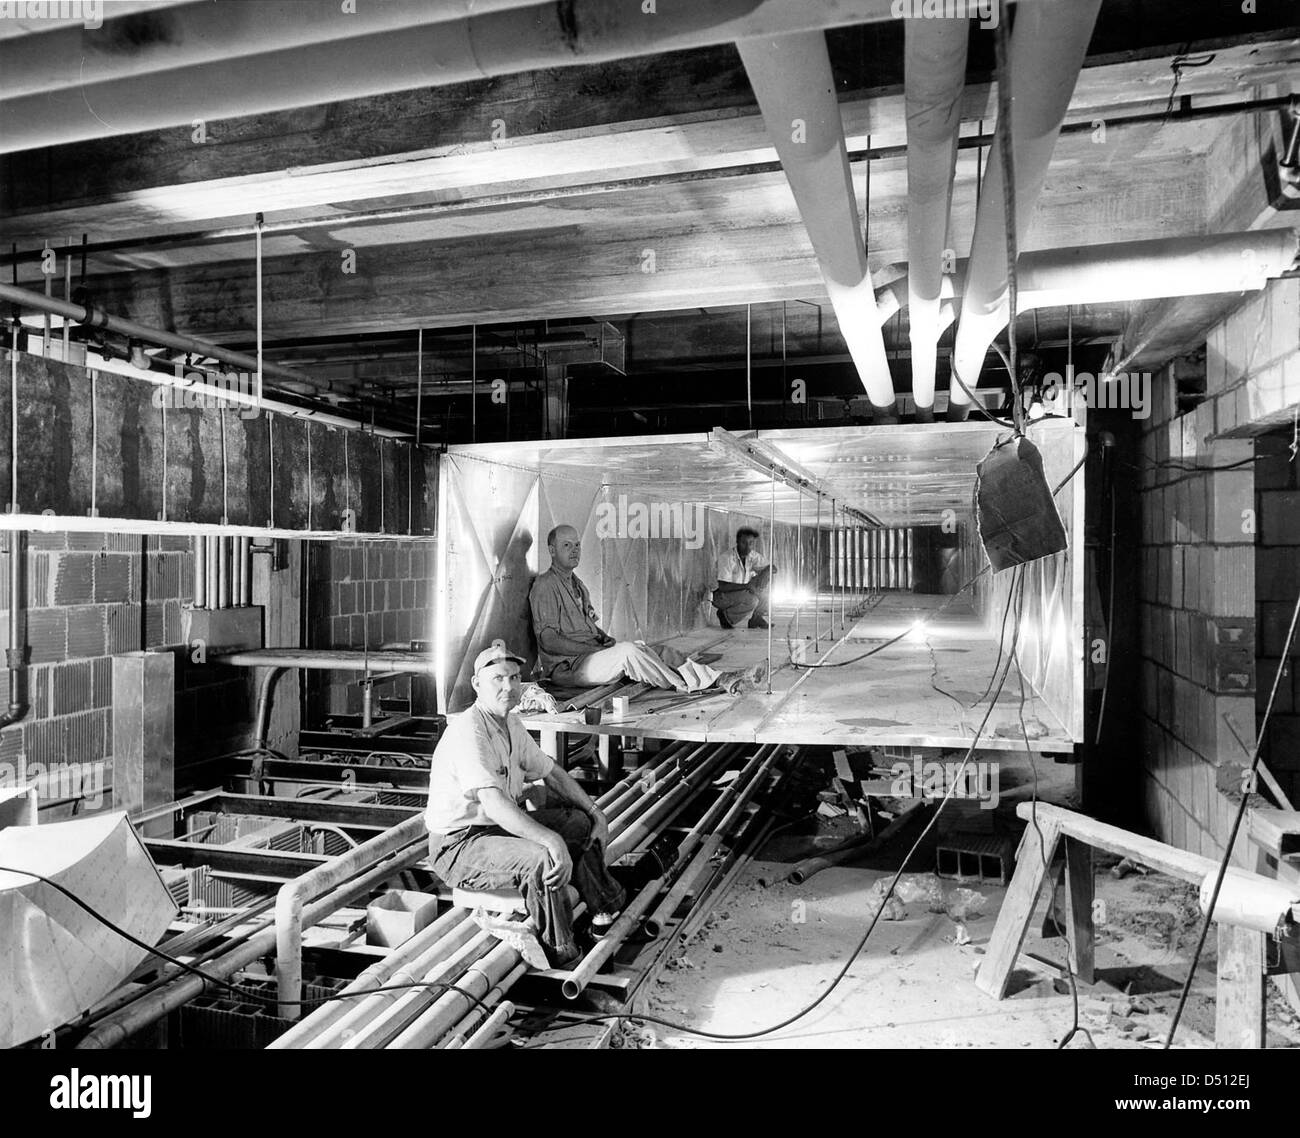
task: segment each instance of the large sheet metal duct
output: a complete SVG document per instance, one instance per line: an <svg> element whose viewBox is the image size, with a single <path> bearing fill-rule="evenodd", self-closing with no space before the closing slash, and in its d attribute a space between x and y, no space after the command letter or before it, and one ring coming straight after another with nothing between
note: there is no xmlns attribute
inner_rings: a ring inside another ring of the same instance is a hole
<svg viewBox="0 0 1300 1138"><path fill-rule="evenodd" d="M907 133L908 209L908 292L913 395L918 421L929 421L933 416L937 348L942 329L940 310L944 262L957 155L970 21L951 19L908 19L905 23L905 102Z"/></svg>
<svg viewBox="0 0 1300 1138"><path fill-rule="evenodd" d="M737 46L771 138L783 166L814 249L837 321L859 375L878 415L894 416L895 397L856 207L844 133L824 34L819 31L770 39L738 41Z"/></svg>
<svg viewBox="0 0 1300 1138"><path fill-rule="evenodd" d="M555 0L520 9L506 0L494 0L488 5L466 2L463 19L444 19L448 4L432 5L425 24L245 55L239 54L185 68L182 82L170 71L156 71L0 101L0 153L110 136L285 110L570 65L583 65L732 42L750 37L792 34L891 19L892 0L711 0L710 4L661 3L652 15L635 2L610 4L605 0Z"/></svg>
<svg viewBox="0 0 1300 1138"><path fill-rule="evenodd" d="M1018 8L1007 61L1012 100L1011 144L1014 157L1015 217L1013 221L1018 247L1022 242L1040 194L1059 132L1084 60L1101 0L1045 0ZM989 345L1008 321L1009 312L1004 181L998 146L1009 124L999 121L978 210L955 347L948 417L963 420L969 413L972 401L960 384L974 391Z"/></svg>
<svg viewBox="0 0 1300 1138"><path fill-rule="evenodd" d="M12 1048L81 1015L115 989L148 953L89 914L53 886L21 871L30 870L63 887L146 944L157 944L178 910L155 866L125 814L119 811L84 819L33 826L10 826L0 832L0 864L18 872L0 872L0 1047Z"/></svg>

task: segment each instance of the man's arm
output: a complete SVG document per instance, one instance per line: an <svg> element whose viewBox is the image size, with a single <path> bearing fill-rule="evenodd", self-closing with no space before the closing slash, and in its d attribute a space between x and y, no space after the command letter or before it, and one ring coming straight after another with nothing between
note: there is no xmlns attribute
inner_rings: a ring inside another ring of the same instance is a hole
<svg viewBox="0 0 1300 1138"><path fill-rule="evenodd" d="M602 811L579 784L564 770L557 763L543 780L548 789L586 813L591 818L593 826L590 842L599 841L604 845L608 844L608 823Z"/></svg>
<svg viewBox="0 0 1300 1138"><path fill-rule="evenodd" d="M534 842L546 848L553 864L546 878L546 884L557 888L567 884L572 872L572 862L566 846L559 834L534 820L510 799L504 791L495 787L485 787L478 791L478 800L488 818L514 836Z"/></svg>
<svg viewBox="0 0 1300 1138"><path fill-rule="evenodd" d="M601 647L615 642L612 638L602 633L603 638L600 642L590 641L578 641L563 635L554 627L544 627L536 630L539 647L549 655L560 656L579 656L590 652L595 648Z"/></svg>

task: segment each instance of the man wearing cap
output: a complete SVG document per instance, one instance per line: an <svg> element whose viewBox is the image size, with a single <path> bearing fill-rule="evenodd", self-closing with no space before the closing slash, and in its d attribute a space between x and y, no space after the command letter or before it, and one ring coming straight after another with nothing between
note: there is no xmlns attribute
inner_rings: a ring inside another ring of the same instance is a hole
<svg viewBox="0 0 1300 1138"><path fill-rule="evenodd" d="M736 532L736 547L726 551L718 557L716 567L717 582L712 599L722 627L728 629L735 628L746 622L749 628L767 628L772 567L765 564L757 548L759 532L745 525Z"/></svg>
<svg viewBox="0 0 1300 1138"><path fill-rule="evenodd" d="M608 821L583 789L534 742L512 711L521 696L520 669L524 661L498 640L477 655L471 683L477 700L466 712L450 718L432 758L427 816L433 871L450 886L483 891L519 888L529 920L553 967L564 967L580 955L573 938L570 880L592 916L592 930L598 934L612 924L624 902L624 891L605 866ZM524 808L525 782L543 780L553 805L530 812Z"/></svg>
<svg viewBox="0 0 1300 1138"><path fill-rule="evenodd" d="M686 686L677 670L688 658L669 646L652 648L639 642L617 641L600 630L587 588L574 572L580 560L580 536L572 526L560 525L551 530L547 538L552 566L535 580L528 598L537 639L539 663L544 678L566 686L596 687L623 678L664 689L679 690Z"/></svg>

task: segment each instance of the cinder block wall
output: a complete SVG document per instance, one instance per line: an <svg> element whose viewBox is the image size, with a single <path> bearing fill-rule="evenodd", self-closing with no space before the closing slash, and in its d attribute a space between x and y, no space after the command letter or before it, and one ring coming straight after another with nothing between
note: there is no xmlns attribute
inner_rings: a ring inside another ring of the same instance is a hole
<svg viewBox="0 0 1300 1138"><path fill-rule="evenodd" d="M1242 774L1255 740L1257 686L1272 678L1256 674L1262 627L1276 624L1276 612L1256 596L1257 543L1262 539L1256 499L1256 438L1290 419L1300 399L1300 281L1275 281L1208 333L1204 401L1192 411L1178 414L1178 362L1154 377L1152 417L1144 424L1139 492L1142 516L1140 609L1145 811L1151 828L1163 841L1211 856L1220 856L1243 788ZM1296 523L1275 513L1288 499L1267 497L1271 535L1289 534ZM1239 865L1252 862L1240 840L1233 854ZM1271 562L1270 541L1261 541L1259 553ZM1264 634L1263 657L1275 635L1271 626ZM1260 493L1285 495L1288 491L1267 485Z"/></svg>
<svg viewBox="0 0 1300 1138"><path fill-rule="evenodd" d="M342 539L308 544L308 646L320 648L379 648L385 644L432 639L432 589L435 555L433 544L396 541ZM309 719L318 723L324 715L361 712L361 695L356 683L361 673L313 672L308 684ZM383 694L404 697L409 693L409 679L400 679L383 689Z"/></svg>
<svg viewBox="0 0 1300 1138"><path fill-rule="evenodd" d="M1300 587L1300 462L1290 459L1291 429L1264 435L1256 443L1255 485L1258 528L1256 555L1256 608L1258 629L1256 706L1259 719L1263 717ZM1300 802L1300 644L1293 644L1286 668L1281 675L1262 750L1263 758L1293 802Z"/></svg>
<svg viewBox="0 0 1300 1138"><path fill-rule="evenodd" d="M103 786L111 786L112 732L112 655L149 648L172 648L177 654L176 733L178 764L240 744L250 716L246 674L192 663L182 643L181 608L192 599L192 557L190 539L184 536L30 531L27 536L25 618L28 649L28 711L23 720L0 731L0 760L5 776L26 781L29 771L106 762ZM8 556L0 556L0 637L8 643ZM8 672L0 667L0 681L7 690Z"/></svg>

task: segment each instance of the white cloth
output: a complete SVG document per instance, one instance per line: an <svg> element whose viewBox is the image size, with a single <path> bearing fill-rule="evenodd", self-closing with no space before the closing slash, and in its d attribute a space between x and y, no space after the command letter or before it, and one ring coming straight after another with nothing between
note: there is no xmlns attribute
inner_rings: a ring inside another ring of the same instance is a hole
<svg viewBox="0 0 1300 1138"><path fill-rule="evenodd" d="M768 564L757 550L750 550L743 564L736 548L731 548L718 556L716 563L716 579L721 582L743 585L749 583L759 571Z"/></svg>

